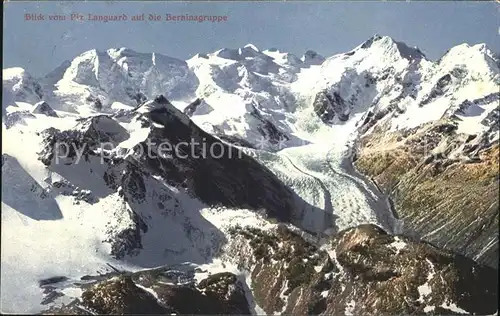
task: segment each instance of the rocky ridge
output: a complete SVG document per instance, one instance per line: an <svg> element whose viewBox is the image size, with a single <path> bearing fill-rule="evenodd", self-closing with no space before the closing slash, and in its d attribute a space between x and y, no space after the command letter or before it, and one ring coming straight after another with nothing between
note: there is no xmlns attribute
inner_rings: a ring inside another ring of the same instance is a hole
<svg viewBox="0 0 500 316"><path fill-rule="evenodd" d="M418 315L427 314L491 314L497 312L497 271L459 255L444 251L424 242L418 242L406 237L389 235L375 225L363 225L343 231L320 246L284 225L277 225L275 229L261 230L245 227L236 227L229 233L235 237L229 255L243 269L247 269L255 302L266 313L309 315L353 314L357 315L394 314ZM188 275L196 274L195 269L188 273L161 268L114 277L85 288L81 298L66 306L53 308L43 313L49 314L93 312L98 314L115 313L125 314L132 313L164 312L203 314L228 313L249 314L249 301L245 298L244 287L233 273L218 273L198 282ZM184 278L183 284L172 284L172 277L178 281ZM170 275L169 282L164 281L166 273Z"/></svg>

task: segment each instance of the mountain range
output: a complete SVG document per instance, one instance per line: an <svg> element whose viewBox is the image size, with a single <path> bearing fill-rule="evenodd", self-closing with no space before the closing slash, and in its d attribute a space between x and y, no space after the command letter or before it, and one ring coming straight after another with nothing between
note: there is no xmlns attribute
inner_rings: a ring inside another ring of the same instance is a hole
<svg viewBox="0 0 500 316"><path fill-rule="evenodd" d="M385 36L375 35L350 51L325 58L311 49L301 57L275 49L261 50L253 45L198 54L185 61L154 53L139 53L127 48L87 51L38 79L22 68L3 69L2 123L2 311L57 314L175 313L188 314L337 314L356 315L389 314L497 314L500 58L484 44L455 46L437 61L428 60L421 50ZM163 155L164 145L176 148L175 155Z"/></svg>

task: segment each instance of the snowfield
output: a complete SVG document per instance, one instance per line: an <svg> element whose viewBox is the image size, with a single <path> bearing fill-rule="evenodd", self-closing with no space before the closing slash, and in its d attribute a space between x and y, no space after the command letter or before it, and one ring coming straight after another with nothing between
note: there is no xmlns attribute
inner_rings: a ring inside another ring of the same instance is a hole
<svg viewBox="0 0 500 316"><path fill-rule="evenodd" d="M219 258L219 251L227 241L229 228L238 224L266 228L274 225L252 210L209 207L182 187L174 187L163 178L145 176L146 187L153 188L140 207L124 199L118 191L111 190L103 179L109 170L96 159L76 165L61 165L51 169L39 160L39 154L45 147L43 131L50 127L65 130L75 129L81 118L109 114L126 132L126 137L117 144L117 157L129 157L135 145L147 139L150 130L131 116L157 111L153 102L132 111L147 100L163 94L180 112L187 113L176 118L186 126L194 123L207 133L238 146L269 170L297 195L295 204L303 213L301 228L323 236L364 223L374 223L392 233L399 233L403 224L393 216L386 198L370 180L357 173L350 163L360 126L368 115L380 116L380 123L389 125L392 130L409 129L448 115L458 117L459 132L471 135L490 132L489 118L498 111L500 74L499 62L485 45L461 45L451 49L440 61L429 61L419 50L387 37L375 36L349 52L325 58L310 50L302 58L274 49L260 51L254 44L235 49L222 49L210 54L198 54L186 62L154 53L138 53L126 48L110 49L104 52L91 50L62 65L44 78L34 78L23 68L3 69L2 132L2 188L1 311L8 313L37 313L49 306L42 305L45 295L39 285L40 280L61 275L72 280L110 270L108 264L133 271L164 265L173 265L188 262L214 273L221 266L248 280L247 273ZM148 231L141 231L141 249L117 259L108 241L136 225L134 213L147 220ZM81 293L67 284L65 296L52 302L68 301ZM394 251L403 251L405 245L394 243ZM45 101L54 113L41 106L40 101ZM325 94L327 102L319 101L318 94ZM261 308L254 305L254 311L260 315ZM422 299L428 294L422 285ZM103 131L111 127L100 126Z"/></svg>

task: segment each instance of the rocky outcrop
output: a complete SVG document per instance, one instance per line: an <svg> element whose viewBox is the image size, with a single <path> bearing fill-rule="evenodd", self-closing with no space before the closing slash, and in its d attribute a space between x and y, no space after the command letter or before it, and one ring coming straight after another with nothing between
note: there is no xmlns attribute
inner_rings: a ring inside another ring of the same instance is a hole
<svg viewBox="0 0 500 316"><path fill-rule="evenodd" d="M35 118L35 116L34 115L27 111L17 111L6 114L3 119L3 123L7 129L14 127L16 125L27 125L26 118L32 119L30 118Z"/></svg>
<svg viewBox="0 0 500 316"><path fill-rule="evenodd" d="M130 277L125 276L109 280L96 285L85 291L82 295L82 305L95 313L104 314L122 314L145 313L164 313L168 311L159 305L153 295L137 287Z"/></svg>
<svg viewBox="0 0 500 316"><path fill-rule="evenodd" d="M204 101L203 99L198 98L192 102L187 106L184 108L183 113L190 117L194 115L202 115L207 114L213 111L213 108Z"/></svg>
<svg viewBox="0 0 500 316"><path fill-rule="evenodd" d="M330 123L336 116L341 121L346 121L349 117L350 110L348 105L338 92L331 93L324 91L317 93L313 102L314 111L321 119L324 123Z"/></svg>
<svg viewBox="0 0 500 316"><path fill-rule="evenodd" d="M328 293L325 314L338 314L349 310L353 315L394 314L415 314L432 313L447 314L458 313L489 314L497 311L497 270L479 265L462 256L438 249L431 245L423 242L416 242L404 236L390 236L374 225L363 225L344 231L334 238L331 245L337 266L342 272L335 275L332 282L336 287Z"/></svg>
<svg viewBox="0 0 500 316"><path fill-rule="evenodd" d="M260 210L269 216L284 222L293 222L293 213L294 209L293 194L272 172L239 149L221 141L199 128L184 114L168 103L159 106L157 100L142 107L154 107L150 111L143 108L136 110L142 114L138 118L151 128L148 139L152 144L151 151L158 153L159 144L169 144L171 150L168 155L160 155L152 156L144 154L136 158L145 170L151 173L164 176L171 184L178 185L182 184L202 201L209 205L222 205L228 207L246 208L254 210ZM137 145L147 148L147 144L143 142Z"/></svg>
<svg viewBox="0 0 500 316"><path fill-rule="evenodd" d="M320 65L325 61L325 57L312 50L307 50L302 57L301 60L304 64L309 65Z"/></svg>
<svg viewBox="0 0 500 316"><path fill-rule="evenodd" d="M42 314L113 314L117 315L132 314L250 314L249 307L242 285L234 274L226 272L212 275L202 280L197 285L193 282L178 284L166 281L169 275L174 276L176 271L171 271L164 269L156 269L116 276L86 287L80 298L73 301L69 304L61 307L52 307Z"/></svg>
<svg viewBox="0 0 500 316"><path fill-rule="evenodd" d="M465 257L441 250L425 242L418 242L405 236L391 236L376 226L366 224L341 232L320 249L283 226L272 232L246 229L233 231L249 241L255 261L250 264L252 273L252 286L256 302L268 314L276 313L300 315L320 314L327 315L352 314L356 315L395 314L413 315L440 313L444 314L463 313L488 314L497 312L497 270L477 264ZM243 259L239 264L249 266L248 259Z"/></svg>
<svg viewBox="0 0 500 316"><path fill-rule="evenodd" d="M318 247L315 240L293 228L280 225L273 229L264 230L246 227L236 227L229 232L235 243L227 255L240 269L249 271L254 302L268 314L319 315L378 315L473 314L488 315L497 312L498 278L497 270L478 264L467 258L403 236L391 236L375 225L367 224L345 230ZM213 274L197 282L193 276L198 269L184 271L165 268L159 268L132 273L125 273L85 286L82 296L67 306L50 308L45 314L80 314L84 311L98 314L157 313L200 314L249 314L250 310L244 286L233 273L225 272ZM238 242L242 247L234 247Z"/></svg>
<svg viewBox="0 0 500 316"><path fill-rule="evenodd" d="M249 245L237 256L230 250L229 256L236 258L238 266L243 267L251 272L251 284L256 302L266 313L271 314L276 313L295 314L296 305L300 303L298 299L297 294L302 287L317 286L322 287L316 283L322 283L322 278L333 267L326 251L320 251L312 242L308 242L302 237L300 232L293 231L283 225L279 225L276 230L264 231L259 229L235 227L229 231L230 235L244 245ZM311 310L306 309L301 312L310 314L315 309L311 306ZM250 257L241 255L249 251L253 255ZM306 303L312 306L317 302ZM238 249L237 245L231 249Z"/></svg>
<svg viewBox="0 0 500 316"><path fill-rule="evenodd" d="M189 104L184 110L183 113L188 116L191 117L194 113L199 105L202 103L202 99L198 99L200 98L197 99Z"/></svg>
<svg viewBox="0 0 500 316"><path fill-rule="evenodd" d="M449 120L444 120L411 130L396 132L388 132L378 127L371 133L360 140L356 166L363 173L372 177L382 190L391 196L397 214L403 220L405 233L417 236L442 247L447 248L494 267L498 266L498 162L499 149L498 141L490 142L486 134L478 135L465 135L457 134L455 124Z"/></svg>
<svg viewBox="0 0 500 316"><path fill-rule="evenodd" d="M32 110L32 113L37 114L42 114L53 117L58 117L57 113L52 109L49 104L44 101L42 101L35 104Z"/></svg>

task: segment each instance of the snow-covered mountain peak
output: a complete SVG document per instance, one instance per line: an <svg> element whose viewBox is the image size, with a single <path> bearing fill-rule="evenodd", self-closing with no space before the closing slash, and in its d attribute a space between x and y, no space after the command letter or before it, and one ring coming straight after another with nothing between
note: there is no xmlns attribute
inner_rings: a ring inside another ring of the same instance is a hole
<svg viewBox="0 0 500 316"><path fill-rule="evenodd" d="M249 49L251 49L257 52L261 52L260 51L257 47L256 45L249 43L247 44L242 48L246 49L244 48Z"/></svg>
<svg viewBox="0 0 500 316"><path fill-rule="evenodd" d="M123 47L121 48L111 48L104 51L100 51L93 49L85 52L73 59L70 66L64 74L65 79L77 82L84 81L85 76L89 75L92 70L94 79L99 80L99 69L113 71L118 70L129 77L133 77L132 71L136 69L139 70L146 70L155 66L160 67L171 66L186 66L185 61L180 60L160 54L152 53L140 53L128 48ZM105 67L110 65L110 70Z"/></svg>
<svg viewBox="0 0 500 316"><path fill-rule="evenodd" d="M287 66L296 66L300 67L303 62L302 60L295 55L291 53L283 52L277 49L270 49L272 50L267 50L263 51L263 53L271 57L272 57L274 62L280 65Z"/></svg>
<svg viewBox="0 0 500 316"><path fill-rule="evenodd" d="M111 48L107 50L107 54L115 60L120 58L121 57L136 56L140 54L131 49L124 47L120 47L122 48Z"/></svg>
<svg viewBox="0 0 500 316"><path fill-rule="evenodd" d="M491 50L486 43L480 43L475 45L474 44L473 48L478 50L484 53L489 55L490 56L494 55L493 54Z"/></svg>
<svg viewBox="0 0 500 316"><path fill-rule="evenodd" d="M268 60L271 58L265 54L258 49L254 44L248 44L243 47L234 49L232 48L223 48L218 50L210 55L221 58L231 60L237 61L241 61L247 58L259 58L264 60Z"/></svg>
<svg viewBox="0 0 500 316"><path fill-rule="evenodd" d="M350 52L335 55L326 59L311 49L300 58L293 54L276 49L261 50L251 43L236 49L224 48L208 54L198 54L186 61L180 60L155 53L141 53L125 47L111 48L104 51L90 50L63 64L43 79L44 87L53 88L42 98L55 110L67 110L83 114L110 113L118 110L113 104L121 104L130 109L162 94L181 110L193 100L201 98L207 110L193 112L195 121L211 130L223 127L228 134L250 130L264 122L279 126L288 133L292 133L291 118L298 103L309 105L318 94L329 90L332 100L342 100L342 118L350 111L364 111L373 106L378 111L397 103L402 111L415 102L425 104L430 101L451 74L449 93L458 89L482 96L486 96L495 82L498 71L498 65L493 53L484 45L461 45L454 48L438 63L427 60L422 52L390 37L376 34ZM482 74L494 81L486 80L486 84L474 84ZM250 114L255 108L259 109L261 117L254 124L255 117ZM10 77L19 77L23 71L18 69ZM42 101L38 95L31 104Z"/></svg>
<svg viewBox="0 0 500 316"><path fill-rule="evenodd" d="M499 61L494 52L493 53L485 43L477 44L472 46L466 43L464 43L451 48L439 61L439 65L443 68L451 68L459 65L463 68L466 64L469 71L477 74L489 76L490 75L498 75L500 65Z"/></svg>
<svg viewBox="0 0 500 316"><path fill-rule="evenodd" d="M23 88L26 84L30 84L36 81L36 80L29 72L24 69L20 67L14 67L3 69L2 77L4 89L7 85L10 89L19 90Z"/></svg>
<svg viewBox="0 0 500 316"><path fill-rule="evenodd" d="M71 81L79 84L86 85L98 85L98 72L99 68L100 56L105 55L101 52L99 52L95 49L92 49L81 54L75 58L73 60L70 65L64 73L62 79L65 81Z"/></svg>
<svg viewBox="0 0 500 316"><path fill-rule="evenodd" d="M486 43L480 43L472 45L468 43L463 43L450 48L446 55L451 54L457 54L476 51L477 52L483 53L491 56L493 54L491 50Z"/></svg>
<svg viewBox="0 0 500 316"><path fill-rule="evenodd" d="M415 47L410 47L404 43L397 41L392 38L388 36L381 36L376 34L353 50L354 52L358 50L374 50L369 52L370 54L377 53L381 53L386 56L388 55L399 54L399 56L406 59L410 61L424 59L426 58L419 48Z"/></svg>
<svg viewBox="0 0 500 316"><path fill-rule="evenodd" d="M429 62L418 48L411 48L402 42L398 42L388 36L383 36L375 35L349 52L335 55L326 59L324 63L321 64L322 72L326 74L326 78L327 82L336 81L340 80L340 74L345 73L347 69L354 70L359 73L364 72L378 73L381 74L391 69L393 73L401 72L414 64L423 64L425 68Z"/></svg>
<svg viewBox="0 0 500 316"><path fill-rule="evenodd" d="M165 113L168 116L174 117L177 120L181 122L186 126L190 125L190 121L188 116L180 111L168 100L162 95L158 95L152 100L146 102L134 110L134 112L141 114L161 113Z"/></svg>
<svg viewBox="0 0 500 316"><path fill-rule="evenodd" d="M51 96L50 104L61 105L67 110L79 112L100 111L109 112L111 104L118 102L133 106L139 104L160 94L164 94L171 100L192 99L198 83L196 76L190 71L186 62L178 59L155 53L140 53L128 48L110 48L105 51L91 50L83 53L72 60L69 65L63 64L46 78L44 83L55 88Z"/></svg>
<svg viewBox="0 0 500 316"><path fill-rule="evenodd" d="M13 68L9 68L3 69L2 76L4 81L5 80L11 80L21 78L23 78L27 76L31 76L26 72L26 70L20 67L11 67Z"/></svg>

